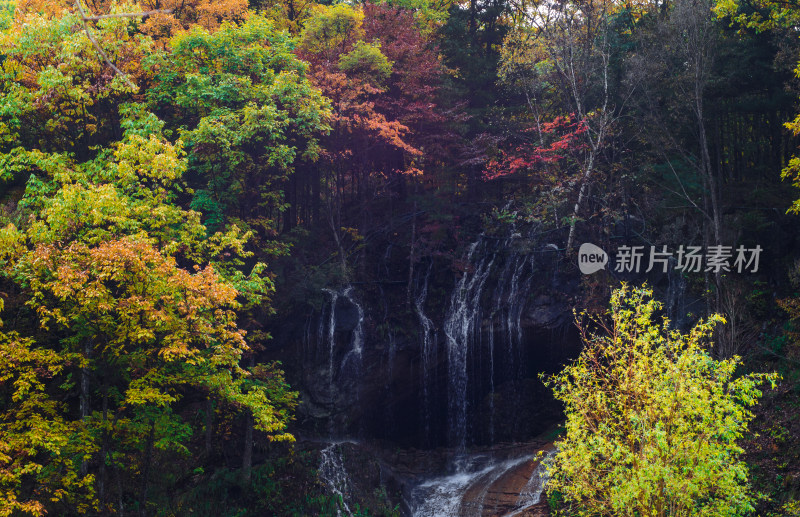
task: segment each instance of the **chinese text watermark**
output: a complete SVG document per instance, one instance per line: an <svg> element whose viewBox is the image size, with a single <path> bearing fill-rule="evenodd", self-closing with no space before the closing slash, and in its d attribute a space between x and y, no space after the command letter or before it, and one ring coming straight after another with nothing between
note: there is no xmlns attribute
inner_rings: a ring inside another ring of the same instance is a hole
<svg viewBox="0 0 800 517"><path fill-rule="evenodd" d="M682 272L710 272L714 273L729 272L745 272L756 273L759 268L759 261L762 248L757 244L753 249L741 245L737 247L722 245L715 245L704 248L700 246L688 246L680 245L675 251L669 251L666 245L658 247L654 246L635 246L621 245L617 249L614 271L620 273L659 272L666 273L671 263L674 270ZM578 263L581 273L590 274L605 268L609 261L608 255L602 248L590 243L585 243L579 248Z"/></svg>

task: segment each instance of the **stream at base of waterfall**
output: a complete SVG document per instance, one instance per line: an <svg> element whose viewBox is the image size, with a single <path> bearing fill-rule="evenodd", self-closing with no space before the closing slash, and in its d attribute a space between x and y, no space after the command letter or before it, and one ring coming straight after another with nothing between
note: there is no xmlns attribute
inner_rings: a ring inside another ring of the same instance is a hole
<svg viewBox="0 0 800 517"><path fill-rule="evenodd" d="M363 483L363 457L375 458L384 465L395 463L398 468L393 473L385 472L380 475L401 480L402 502L398 507L402 515L413 517L433 517L534 516L545 515L543 508L546 473L542 460L551 457L554 451L551 443L540 441L525 443L501 444L482 449L460 452L456 449L392 452L378 448L373 444L351 441L335 441L318 445L319 457L318 476L328 490L338 501L338 515L352 517L357 513L359 491L378 489L373 486L356 486Z"/></svg>
<svg viewBox="0 0 800 517"><path fill-rule="evenodd" d="M412 490L410 500L411 516L418 517L457 516L462 517L529 515L528 511L542 500L546 479L545 469L537 454L527 452L519 456L501 457L486 453L464 454L455 461L455 472L425 480ZM552 454L552 449L546 449L545 458Z"/></svg>

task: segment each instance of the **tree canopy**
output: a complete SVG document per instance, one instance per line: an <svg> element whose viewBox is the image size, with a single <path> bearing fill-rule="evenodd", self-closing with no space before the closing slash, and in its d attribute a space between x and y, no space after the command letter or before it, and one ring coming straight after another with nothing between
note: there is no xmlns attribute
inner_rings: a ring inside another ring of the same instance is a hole
<svg viewBox="0 0 800 517"><path fill-rule="evenodd" d="M740 444L754 415L750 410L762 395L759 386L768 382L775 386L776 374L735 374L741 358L715 360L709 355L708 344L714 325L725 321L716 314L685 333L670 328L668 319L657 317L662 306L653 299L650 289L623 287L613 292L607 317L601 316L578 321L585 344L579 358L562 372L545 380L565 406L566 435L555 443L557 451L549 467L548 492L563 497L569 515L733 516L752 512L756 499L748 484L748 468L741 456L744 451Z"/></svg>

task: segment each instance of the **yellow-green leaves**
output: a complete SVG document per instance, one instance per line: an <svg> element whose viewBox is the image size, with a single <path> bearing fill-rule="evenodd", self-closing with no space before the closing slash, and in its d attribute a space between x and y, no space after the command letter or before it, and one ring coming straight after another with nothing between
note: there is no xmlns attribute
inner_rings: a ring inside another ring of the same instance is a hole
<svg viewBox="0 0 800 517"><path fill-rule="evenodd" d="M343 3L339 3L331 6L317 5L310 19L307 21L301 36L301 46L309 52L317 54L326 54L342 50L344 45L355 39L361 39L365 33L362 27L364 15L360 9L355 9Z"/></svg>
<svg viewBox="0 0 800 517"><path fill-rule="evenodd" d="M379 43L372 44L361 41L357 41L350 52L343 54L339 57L339 68L343 71L349 74L375 86L382 86L392 73L392 63L381 53Z"/></svg>
<svg viewBox="0 0 800 517"><path fill-rule="evenodd" d="M591 325L578 321L586 344L579 358L561 373L545 380L565 406L567 434L555 444L558 451L548 469L551 478L547 491L560 493L568 504L568 515L663 516L739 516L752 510L754 498L747 485L748 469L739 456L743 452L737 442L743 435L752 416L750 409L762 394L758 387L766 382L774 384L778 377L773 374L756 374L734 377L739 358L717 361L708 355L706 345L715 323L723 321L717 315L699 324L687 335L670 329L668 320L655 321L660 305L652 299L652 291L624 287L613 293L608 320L590 317ZM590 325L597 333L587 332Z"/></svg>
<svg viewBox="0 0 800 517"><path fill-rule="evenodd" d="M186 165L181 148L181 140L176 144L171 144L155 134L151 134L147 137L133 134L117 146L115 157L118 164L116 174L113 180L130 186L139 188L148 182L154 182L162 186L170 186L183 175Z"/></svg>
<svg viewBox="0 0 800 517"><path fill-rule="evenodd" d="M23 337L15 332L1 332L0 337L0 389L8 399L0 414L0 516L20 515L45 515L47 507L68 500L76 507L84 510L91 505L93 476L78 476L72 468L70 456L78 453L81 446L70 440L70 436L74 436L75 426L62 417L63 405L47 393L46 385L66 368L72 358L69 354L61 354L40 346L31 339Z"/></svg>
<svg viewBox="0 0 800 517"><path fill-rule="evenodd" d="M784 179L791 179L793 187L800 187L800 157L796 156L793 156L787 165L782 171L781 177ZM796 136L800 134L800 115L791 121L784 124L787 129L788 129ZM800 213L800 199L793 201L793 203L787 211L791 213ZM800 75L800 65L796 70L796 75Z"/></svg>
<svg viewBox="0 0 800 517"><path fill-rule="evenodd" d="M800 11L792 4L771 0L752 0L745 3L740 0L717 0L713 10L718 18L728 18L731 22L741 26L753 29L759 32L795 26L800 18Z"/></svg>

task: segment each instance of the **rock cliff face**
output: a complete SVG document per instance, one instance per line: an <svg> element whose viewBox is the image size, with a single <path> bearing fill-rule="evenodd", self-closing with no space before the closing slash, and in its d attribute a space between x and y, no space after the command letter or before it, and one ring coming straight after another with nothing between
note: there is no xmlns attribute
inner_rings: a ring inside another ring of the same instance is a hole
<svg viewBox="0 0 800 517"><path fill-rule="evenodd" d="M579 352L579 340L572 321L572 307L581 290L579 275L563 273L552 246L516 235L508 238L475 237L455 258L426 257L408 270L408 256L393 257L391 247L375 261L384 261L380 275L361 274L352 283L319 289L311 301L275 323L269 349L271 356L282 360L290 384L302 394L294 430L304 446L318 452L320 481L332 496L341 500L341 514L355 514L355 505L397 509L404 515L466 516L543 515L540 472L534 453L548 445L536 437L562 418L560 408L539 378L539 373L554 373Z"/></svg>
<svg viewBox="0 0 800 517"><path fill-rule="evenodd" d="M569 358L577 355L579 343L572 325L571 303L579 289L578 278L560 274L550 247L517 237L502 240L479 237L467 246L454 271L453 262L430 258L417 264L409 282L378 280L327 288L320 295L323 304L298 311L284 320L271 346L283 360L290 384L301 392L302 402L297 414L300 431L316 435L388 440L398 445L428 448L444 446L458 448L531 438L559 417L558 408L538 378L540 372L555 372Z"/></svg>

